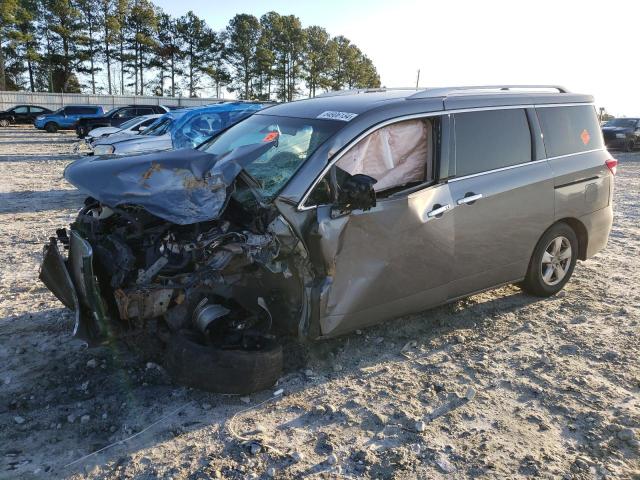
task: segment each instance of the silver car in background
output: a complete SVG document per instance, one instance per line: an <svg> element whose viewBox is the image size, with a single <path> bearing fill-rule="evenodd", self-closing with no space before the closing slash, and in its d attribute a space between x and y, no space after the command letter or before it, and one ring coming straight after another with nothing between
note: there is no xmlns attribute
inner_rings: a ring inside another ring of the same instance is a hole
<svg viewBox="0 0 640 480"><path fill-rule="evenodd" d="M155 123L156 120L162 116L162 114L153 114L136 117L125 122L118 126L114 126L100 127L90 130L85 139L88 143L93 143L110 136L112 141L117 136L125 135L130 136L136 136Z"/></svg>

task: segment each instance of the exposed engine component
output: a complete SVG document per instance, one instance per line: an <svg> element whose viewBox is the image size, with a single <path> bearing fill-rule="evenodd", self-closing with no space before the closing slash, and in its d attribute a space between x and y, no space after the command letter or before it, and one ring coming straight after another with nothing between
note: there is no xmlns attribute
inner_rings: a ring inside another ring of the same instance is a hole
<svg viewBox="0 0 640 480"><path fill-rule="evenodd" d="M178 225L159 218L140 207L126 205L111 209L89 197L71 228L84 238L93 250L92 262L98 284L107 309L105 321L118 319L125 328L143 328L149 320L160 318L171 332L178 332L186 329L202 335L203 342L215 344L251 345L256 335L268 334L273 326L273 316L266 303L273 303L279 316L283 313L292 318L287 328L297 325L296 309L302 302L296 297L302 290L302 283L295 273L300 261L297 250L278 216L264 210L263 205L254 205L262 211L244 215L248 219L263 218L265 222L243 222L243 210L231 206L229 217L187 225ZM67 230L58 231L59 242L69 245Z"/></svg>
<svg viewBox="0 0 640 480"><path fill-rule="evenodd" d="M208 303L209 299L205 297L201 301L196 307L193 314L193 323L202 333L206 333L208 327L213 323L219 319L230 313L230 310L221 305Z"/></svg>

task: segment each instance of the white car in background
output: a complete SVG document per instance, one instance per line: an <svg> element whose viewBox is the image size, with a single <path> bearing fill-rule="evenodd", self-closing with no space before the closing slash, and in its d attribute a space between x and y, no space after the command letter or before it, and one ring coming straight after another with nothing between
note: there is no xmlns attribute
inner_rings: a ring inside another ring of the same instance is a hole
<svg viewBox="0 0 640 480"><path fill-rule="evenodd" d="M94 129L89 132L85 140L90 143L100 138L115 135L137 135L143 131L157 120L163 114L153 114L136 117L125 122L118 126L99 127Z"/></svg>

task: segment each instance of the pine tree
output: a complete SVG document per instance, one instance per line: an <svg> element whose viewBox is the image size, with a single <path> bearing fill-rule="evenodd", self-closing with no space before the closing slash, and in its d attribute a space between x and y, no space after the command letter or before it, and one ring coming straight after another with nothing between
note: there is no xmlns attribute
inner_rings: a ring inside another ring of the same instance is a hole
<svg viewBox="0 0 640 480"><path fill-rule="evenodd" d="M48 58L50 69L52 91L77 92L81 90L77 75L81 68L83 60L83 56L79 47L82 43L81 14L77 8L67 0L43 0L43 18L44 26L50 35L48 42Z"/></svg>
<svg viewBox="0 0 640 480"><path fill-rule="evenodd" d="M180 36L177 32L176 21L164 12L158 11L156 15L158 19L158 32L155 65L160 71L159 92L161 96L167 93L171 96L176 96L177 88L177 77L183 73L182 64L184 55L182 51L182 44ZM170 85L169 89L165 89L164 82L167 77L170 81Z"/></svg>
<svg viewBox="0 0 640 480"><path fill-rule="evenodd" d="M135 78L134 89L136 95L144 95L144 90L145 86L144 75L145 70L150 66L153 60L151 55L155 48L155 39L157 35L157 21L154 8L149 0L134 0L128 19L129 35L128 42L129 48L133 53L133 58L129 57L130 65L133 69Z"/></svg>
<svg viewBox="0 0 640 480"><path fill-rule="evenodd" d="M16 17L16 34L17 54L23 60L26 65L26 71L28 79L28 87L30 91L34 92L43 87L40 68L38 68L42 59L39 50L37 23L38 16L40 13L40 6L38 0L21 0Z"/></svg>
<svg viewBox="0 0 640 480"><path fill-rule="evenodd" d="M101 49L105 64L107 76L107 90L109 94L113 93L112 84L113 86L112 71L112 61L114 57L113 49L117 41L120 27L116 11L116 4L115 0L99 0L99 5L100 15L99 19L100 23L99 27L101 31L100 34L102 45Z"/></svg>
<svg viewBox="0 0 640 480"><path fill-rule="evenodd" d="M306 42L304 56L304 60L305 78L310 97L315 97L317 89L323 89L328 90L331 86L331 79L330 72L334 70L338 59L337 46L328 33L324 28L316 26L311 26L305 29L306 33Z"/></svg>
<svg viewBox="0 0 640 480"><path fill-rule="evenodd" d="M178 34L181 40L184 49L185 69L187 88L190 97L196 97L198 91L202 89L201 80L202 76L208 72L213 61L216 49L219 44L216 33L211 30L206 24L205 21L196 16L191 10L185 15L178 19L176 24Z"/></svg>
<svg viewBox="0 0 640 480"><path fill-rule="evenodd" d="M279 99L283 101L292 101L298 92L297 84L301 76L303 55L306 41L306 36L305 32L302 28L299 18L292 15L287 16L280 16L279 22L275 23L276 28L273 33L276 58L276 75L279 80L280 85L278 95Z"/></svg>
<svg viewBox="0 0 640 480"><path fill-rule="evenodd" d="M116 38L117 48L116 56L120 67L120 93L122 96L125 92L125 75L130 56L127 50L127 41L129 33L128 26L128 17L131 6L130 0L115 0L114 22L113 24L114 28L113 33Z"/></svg>
<svg viewBox="0 0 640 480"><path fill-rule="evenodd" d="M281 17L277 12L272 11L263 15L260 19L261 30L256 53L255 75L257 76L257 97L261 100L271 100L272 94L273 79L275 72L276 53L275 32L280 27Z"/></svg>
<svg viewBox="0 0 640 480"><path fill-rule="evenodd" d="M14 31L16 17L18 10L18 0L2 0L0 3L0 90L7 90L6 67L6 55L10 38Z"/></svg>
<svg viewBox="0 0 640 480"><path fill-rule="evenodd" d="M227 27L228 45L228 56L229 62L233 69L232 76L232 88L236 90L240 91L240 97L244 99L249 99L253 98L252 82L254 78L256 50L257 44L260 37L260 23L255 16L246 14L239 14L231 19Z"/></svg>
<svg viewBox="0 0 640 480"><path fill-rule="evenodd" d="M211 45L211 54L208 65L204 71L211 79L215 88L215 94L216 98L221 98L221 89L223 85L228 85L231 81L231 76L227 64L226 32L222 32L214 32Z"/></svg>
<svg viewBox="0 0 640 480"><path fill-rule="evenodd" d="M81 59L89 63L89 67L82 67L80 71L90 75L91 93L96 94L96 72L101 70L97 65L98 56L100 53L100 45L97 40L97 36L103 22L100 17L101 9L98 0L76 0L77 7L81 14L81 25L82 33L80 37L80 41L84 48L81 53Z"/></svg>

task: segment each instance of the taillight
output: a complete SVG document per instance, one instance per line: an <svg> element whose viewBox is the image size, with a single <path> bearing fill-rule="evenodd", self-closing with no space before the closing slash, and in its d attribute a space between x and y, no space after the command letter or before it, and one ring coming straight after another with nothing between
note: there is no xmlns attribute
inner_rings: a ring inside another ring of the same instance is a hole
<svg viewBox="0 0 640 480"><path fill-rule="evenodd" d="M608 159L605 163L613 175L616 175L618 162L616 159L610 158L612 159Z"/></svg>

